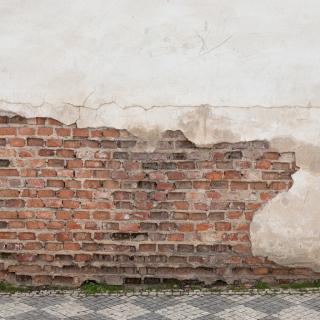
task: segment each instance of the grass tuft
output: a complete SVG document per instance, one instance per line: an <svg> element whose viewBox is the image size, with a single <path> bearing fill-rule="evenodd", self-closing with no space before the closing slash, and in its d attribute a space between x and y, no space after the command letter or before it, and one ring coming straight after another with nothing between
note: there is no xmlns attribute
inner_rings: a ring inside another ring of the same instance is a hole
<svg viewBox="0 0 320 320"><path fill-rule="evenodd" d="M89 294L108 293L116 293L124 291L124 286L120 285L109 285L101 283L101 284L93 282L86 282L82 284L80 288L82 292L84 292L85 294Z"/></svg>
<svg viewBox="0 0 320 320"><path fill-rule="evenodd" d="M262 282L258 281L255 285L254 287L257 289L266 290L266 289L270 289L270 285L264 282Z"/></svg>
<svg viewBox="0 0 320 320"><path fill-rule="evenodd" d="M279 286L283 289L299 289L297 290L312 288L320 288L320 280L316 280L318 281L310 281L300 282L285 284Z"/></svg>
<svg viewBox="0 0 320 320"><path fill-rule="evenodd" d="M19 287L3 282L0 282L0 292L13 294L16 293L23 293L32 291L32 289L31 288L23 287L19 286Z"/></svg>

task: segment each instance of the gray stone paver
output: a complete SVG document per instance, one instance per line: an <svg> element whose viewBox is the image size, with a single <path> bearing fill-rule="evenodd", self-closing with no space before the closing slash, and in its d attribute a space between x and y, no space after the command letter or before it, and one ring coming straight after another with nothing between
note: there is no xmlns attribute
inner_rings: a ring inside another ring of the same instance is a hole
<svg viewBox="0 0 320 320"><path fill-rule="evenodd" d="M60 319L75 320L205 320L253 320L257 319L268 320L320 320L320 293L310 291L301 293L297 292L263 294L254 291L249 294L197 293L181 295L178 291L173 294L168 293L160 294L155 293L151 294L146 293L134 295L102 295L88 296L78 293L55 294L50 293L34 294L22 294L8 295L0 294L0 320L56 320Z"/></svg>

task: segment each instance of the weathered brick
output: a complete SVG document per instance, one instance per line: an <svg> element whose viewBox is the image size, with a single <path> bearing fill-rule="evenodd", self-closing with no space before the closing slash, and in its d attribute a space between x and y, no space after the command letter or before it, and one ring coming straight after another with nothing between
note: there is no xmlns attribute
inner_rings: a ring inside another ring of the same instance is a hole
<svg viewBox="0 0 320 320"><path fill-rule="evenodd" d="M164 278L199 279L214 275L223 278L226 274L229 281L240 281L245 274L247 280L260 278L279 279L283 276L310 276L310 271L303 269L290 271L275 267L269 260L252 255L249 234L249 227L255 212L266 202L292 185L291 175L296 169L294 154L282 154L270 149L266 141L254 141L233 143L222 143L206 148L198 148L184 137L182 131L169 131L163 134L156 151L136 152L135 147L143 148L144 142L126 131L113 128L90 129L64 125L57 120L42 118L32 119L0 117L1 126L0 153L0 251L10 253L5 265L0 264L1 274L19 272L15 280L40 285L74 283L101 274L129 282L153 281L160 283Z"/></svg>

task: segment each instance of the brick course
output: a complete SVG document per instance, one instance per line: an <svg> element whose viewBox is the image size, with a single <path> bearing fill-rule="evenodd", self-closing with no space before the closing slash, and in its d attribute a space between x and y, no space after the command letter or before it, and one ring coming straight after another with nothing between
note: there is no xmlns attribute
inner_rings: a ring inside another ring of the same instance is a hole
<svg viewBox="0 0 320 320"><path fill-rule="evenodd" d="M196 147L179 131L165 131L153 152L143 152L144 142L126 131L112 128L78 128L74 125L66 126L53 119L41 118L26 119L17 116L11 118L2 116L0 123L0 280L35 285L78 285L87 279L112 283L154 283L172 278L210 283L220 280L230 283L251 282L258 280L285 282L292 279L320 278L317 274L308 269L282 267L263 257L252 256L249 229L254 212L279 193L288 191L292 184L291 176L297 169L293 152L281 153L270 149L267 141L254 141L234 143L221 143L205 148Z"/></svg>

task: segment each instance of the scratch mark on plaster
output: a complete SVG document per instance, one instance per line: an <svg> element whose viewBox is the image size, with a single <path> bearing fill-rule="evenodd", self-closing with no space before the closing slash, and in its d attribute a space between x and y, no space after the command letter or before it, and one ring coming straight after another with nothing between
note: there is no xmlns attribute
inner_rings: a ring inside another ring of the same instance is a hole
<svg viewBox="0 0 320 320"><path fill-rule="evenodd" d="M214 47L204 52L200 53L201 57L202 56L209 54L215 50L222 46L230 40L233 36L234 35L231 35L225 39L217 45ZM203 38L202 41L204 41ZM201 36L200 37L201 39Z"/></svg>

